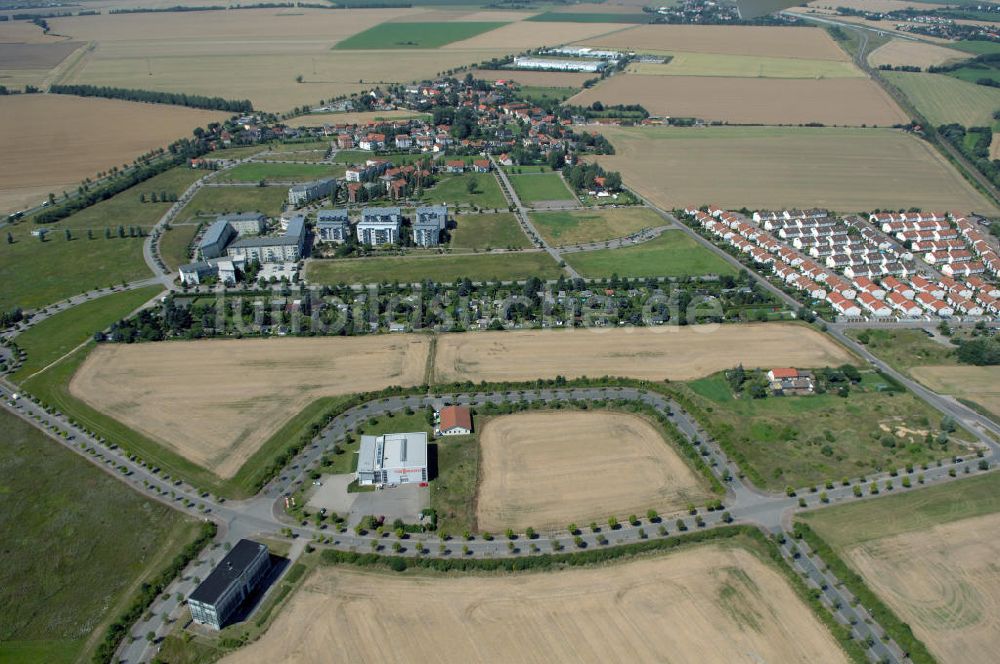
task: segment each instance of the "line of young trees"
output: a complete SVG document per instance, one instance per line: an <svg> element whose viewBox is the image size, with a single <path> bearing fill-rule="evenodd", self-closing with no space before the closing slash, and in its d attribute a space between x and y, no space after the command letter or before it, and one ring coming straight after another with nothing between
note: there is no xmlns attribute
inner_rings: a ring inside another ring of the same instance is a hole
<svg viewBox="0 0 1000 664"><path fill-rule="evenodd" d="M248 100L229 100L219 97L212 97L179 93L79 84L73 85L53 85L49 88L51 93L73 95L87 97L97 97L150 103L175 105L212 110L218 110L236 113L253 112L252 103Z"/></svg>

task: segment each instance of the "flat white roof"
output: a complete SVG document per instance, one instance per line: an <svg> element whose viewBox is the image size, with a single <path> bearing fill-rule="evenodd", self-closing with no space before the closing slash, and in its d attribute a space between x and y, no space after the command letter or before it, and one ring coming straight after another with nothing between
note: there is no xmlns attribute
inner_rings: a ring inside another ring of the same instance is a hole
<svg viewBox="0 0 1000 664"><path fill-rule="evenodd" d="M377 470L399 470L407 468L424 467L427 463L427 436L425 432L390 433L380 436L362 435L359 453L358 472L371 472Z"/></svg>

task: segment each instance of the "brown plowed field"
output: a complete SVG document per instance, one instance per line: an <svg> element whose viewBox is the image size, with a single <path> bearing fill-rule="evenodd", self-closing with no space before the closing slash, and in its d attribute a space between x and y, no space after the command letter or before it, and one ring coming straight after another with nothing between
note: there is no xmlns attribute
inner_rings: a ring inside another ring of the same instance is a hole
<svg viewBox="0 0 1000 664"><path fill-rule="evenodd" d="M655 380L686 380L706 376L741 363L746 367L796 366L801 367L835 366L853 360L852 356L826 336L802 325L768 324L733 325L649 328L536 330L505 332L484 332L444 335L438 338L435 367L437 381L523 381L537 378L618 376Z"/></svg>
<svg viewBox="0 0 1000 664"><path fill-rule="evenodd" d="M527 662L669 662L673 664L758 664L762 662L839 664L848 661L832 637L778 572L745 549L706 545L666 555L595 567L540 573L459 576L395 575L343 567L320 568L311 575L259 641L228 656L222 662L302 664L330 661L332 652L338 661L411 663Z"/></svg>
<svg viewBox="0 0 1000 664"><path fill-rule="evenodd" d="M278 429L317 397L376 390L392 385L411 386L423 381L429 338L409 335L303 339L219 340L132 345L103 345L95 349L70 381L70 392L76 397L224 478L232 477L245 461Z"/></svg>
<svg viewBox="0 0 1000 664"><path fill-rule="evenodd" d="M476 509L478 530L497 533L509 528L522 533L528 526L545 531L562 530L570 521L584 524L594 520L601 522L613 515L623 522L629 514L644 515L650 507L665 515L684 508L688 503L702 504L709 494L695 474L651 424L640 416L607 412L566 412L554 411L511 415L490 420L481 432L480 483Z"/></svg>
<svg viewBox="0 0 1000 664"><path fill-rule="evenodd" d="M908 117L878 85L866 78L799 79L703 76L647 76L619 73L569 99L566 103L587 106L599 101L606 105L625 104L640 104L653 114L676 117L691 117L737 124L757 124L772 125L818 123L829 125L876 125L887 126L908 122Z"/></svg>

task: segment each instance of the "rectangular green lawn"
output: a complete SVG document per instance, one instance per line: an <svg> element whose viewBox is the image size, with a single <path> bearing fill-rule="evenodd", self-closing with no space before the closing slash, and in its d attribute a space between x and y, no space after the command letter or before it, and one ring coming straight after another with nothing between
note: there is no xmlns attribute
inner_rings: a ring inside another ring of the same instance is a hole
<svg viewBox="0 0 1000 664"><path fill-rule="evenodd" d="M278 216L287 200L287 188L278 186L270 187L223 186L221 187L204 187L195 195L182 212L180 217L187 218L225 213L248 211L258 211L269 216Z"/></svg>
<svg viewBox="0 0 1000 664"><path fill-rule="evenodd" d="M45 367L88 340L97 332L124 318L130 313L164 290L160 285L141 288L107 295L79 305L44 320L17 337L17 345L27 353L27 359L20 369L11 376L18 382Z"/></svg>
<svg viewBox="0 0 1000 664"><path fill-rule="evenodd" d="M363 283L379 283L384 281L417 282L427 279L443 283L450 283L464 277L476 281L497 280L523 280L533 276L543 279L556 278L561 274L561 270L548 254L543 252L515 252L503 254L446 255L422 257L387 257L310 261L307 268L307 278L312 284Z"/></svg>
<svg viewBox="0 0 1000 664"><path fill-rule="evenodd" d="M190 256L188 250L199 228L198 222L192 221L181 224L174 224L162 234L159 240L159 254L169 269L176 270L179 266L190 262Z"/></svg>
<svg viewBox="0 0 1000 664"><path fill-rule="evenodd" d="M512 175L508 177L522 203L531 203L539 201L562 200L574 200L574 196L566 186L559 175L555 173L544 173L538 174Z"/></svg>
<svg viewBox="0 0 1000 664"><path fill-rule="evenodd" d="M247 163L236 167L222 174L219 181L246 182L272 181L293 182L304 182L319 179L344 176L345 167L320 164L257 163Z"/></svg>
<svg viewBox="0 0 1000 664"><path fill-rule="evenodd" d="M507 209L508 205L498 184L493 173L466 173L461 175L445 176L437 185L425 191L422 197L422 201L429 204L466 204L488 209ZM470 193L467 186L470 180L476 183L475 189Z"/></svg>
<svg viewBox="0 0 1000 664"><path fill-rule="evenodd" d="M0 485L4 499L0 517L4 563L0 568L0 661L16 663L40 662L53 663L91 661L92 653L107 624L123 610L142 581L162 569L179 550L197 536L198 523L161 504L142 497L119 480L77 456L16 416L0 411Z"/></svg>
<svg viewBox="0 0 1000 664"><path fill-rule="evenodd" d="M563 246L583 243L598 242L620 238L644 229L667 225L667 221L651 209L640 206L577 211L535 212L531 213L531 219L538 231L549 243Z"/></svg>
<svg viewBox="0 0 1000 664"><path fill-rule="evenodd" d="M117 237L117 226L151 228L170 207L170 203L150 202L152 194L180 195L205 172L185 167L176 167L58 222L43 226L49 232L44 243L30 233L40 227L27 220L5 228L0 247L0 311L16 308L39 308L92 289L151 276L142 256L143 238ZM105 239L105 229L111 229L112 239ZM9 231L14 242L10 245L5 238ZM65 229L70 229L72 240L66 240ZM140 202L145 193L147 202ZM94 238L88 239L88 230Z"/></svg>
<svg viewBox="0 0 1000 664"><path fill-rule="evenodd" d="M481 250L501 248L526 248L530 246L530 242L512 213L497 213L495 214L468 214L454 216L456 227L451 230L451 246L455 248Z"/></svg>
<svg viewBox="0 0 1000 664"><path fill-rule="evenodd" d="M450 43L467 39L506 25L506 22L401 22L397 23L387 22L378 25L350 37L336 44L334 48L339 50L402 49L435 49Z"/></svg>
<svg viewBox="0 0 1000 664"><path fill-rule="evenodd" d="M564 259L584 277L597 278L609 277L615 274L621 277L650 277L654 276L675 277L711 275L733 275L737 272L730 264L714 254L680 231L671 230L665 232L656 239L630 247L564 254Z"/></svg>

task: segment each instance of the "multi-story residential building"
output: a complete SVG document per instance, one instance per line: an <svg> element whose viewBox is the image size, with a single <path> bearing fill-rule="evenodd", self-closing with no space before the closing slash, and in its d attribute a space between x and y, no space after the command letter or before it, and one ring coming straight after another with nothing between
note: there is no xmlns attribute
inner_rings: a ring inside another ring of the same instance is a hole
<svg viewBox="0 0 1000 664"><path fill-rule="evenodd" d="M266 217L262 214L258 212L242 212L233 214L221 215L216 219L226 221L235 231L239 236L259 235L265 228Z"/></svg>
<svg viewBox="0 0 1000 664"><path fill-rule="evenodd" d="M351 233L347 209L343 209L322 210L318 211L317 215L316 232L318 239L323 242L333 242L342 243L348 240Z"/></svg>
<svg viewBox="0 0 1000 664"><path fill-rule="evenodd" d="M211 225L205 232L198 246L198 254L202 260L217 258L225 254L226 247L235 235L236 237L236 232L230 224L225 220L220 218Z"/></svg>
<svg viewBox="0 0 1000 664"><path fill-rule="evenodd" d="M399 243L402 220L401 212L399 207L386 207L384 208L365 208L362 212L362 219L357 226L357 238L359 242L370 245L378 245Z"/></svg>
<svg viewBox="0 0 1000 664"><path fill-rule="evenodd" d="M336 180L333 178L329 178L292 186L288 191L288 204L294 206L300 206L321 198L333 195L336 191Z"/></svg>
<svg viewBox="0 0 1000 664"><path fill-rule="evenodd" d="M413 241L415 245L425 247L436 246L440 245L441 233L446 228L447 214L447 206L442 206L421 207L417 208L413 219L412 226Z"/></svg>
<svg viewBox="0 0 1000 664"><path fill-rule="evenodd" d="M261 263L275 263L297 261L302 257L305 244L306 234L305 220L301 217L297 217L290 220L286 232L280 236L265 236L239 239L227 247L227 254L232 257L243 256L246 261L256 260Z"/></svg>

